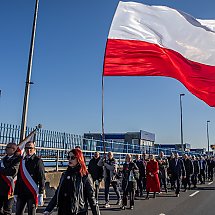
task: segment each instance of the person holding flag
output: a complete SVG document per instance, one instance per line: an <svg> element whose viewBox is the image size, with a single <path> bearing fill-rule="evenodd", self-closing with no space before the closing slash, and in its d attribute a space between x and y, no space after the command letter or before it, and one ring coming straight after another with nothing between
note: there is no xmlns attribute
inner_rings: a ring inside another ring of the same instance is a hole
<svg viewBox="0 0 215 215"><path fill-rule="evenodd" d="M12 213L12 208L14 200L13 197L15 184L16 182L16 178L18 171L21 158L21 157L16 155L17 146L16 143L9 143L6 145L5 152L6 150L6 155L0 162L0 210L0 214L3 215L11 215Z"/></svg>
<svg viewBox="0 0 215 215"><path fill-rule="evenodd" d="M17 177L17 182L15 188L15 194L17 198L16 207L16 215L23 215L27 203L28 211L28 215L32 215L36 214L36 210L37 206L43 206L43 194L45 186L45 172L44 165L42 161L36 154L35 144L34 140L35 138L36 128L25 140L20 143L18 147L20 152L23 157L22 159Z"/></svg>

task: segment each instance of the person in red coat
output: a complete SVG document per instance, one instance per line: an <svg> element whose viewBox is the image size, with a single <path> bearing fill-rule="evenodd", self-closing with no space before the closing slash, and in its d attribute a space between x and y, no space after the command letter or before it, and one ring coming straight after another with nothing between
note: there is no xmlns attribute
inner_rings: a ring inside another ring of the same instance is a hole
<svg viewBox="0 0 215 215"><path fill-rule="evenodd" d="M146 199L149 199L149 192L154 192L154 196L153 196L155 199L156 192L160 192L160 184L158 175L159 169L158 162L155 160L154 155L150 155L150 159L147 163L146 170L146 188L147 194Z"/></svg>

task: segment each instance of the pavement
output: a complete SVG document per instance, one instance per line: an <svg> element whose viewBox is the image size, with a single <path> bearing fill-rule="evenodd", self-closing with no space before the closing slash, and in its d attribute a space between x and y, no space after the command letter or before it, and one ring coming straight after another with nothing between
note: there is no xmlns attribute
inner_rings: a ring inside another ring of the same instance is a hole
<svg viewBox="0 0 215 215"><path fill-rule="evenodd" d="M135 201L135 205L133 211L126 207L126 210L121 210L120 206L116 205L116 197L112 189L110 191L110 200L111 208L104 208L104 192L103 188L100 192L99 200L99 204L100 210L102 215L138 215L142 214L153 215L185 215L189 214L196 215L214 215L215 213L214 205L215 195L215 182L206 182L206 184L198 185L197 189L186 190L188 191L184 193L182 188L181 192L179 197L176 197L174 191L170 190L166 193L157 194L155 199L150 196L149 200L145 199L146 194L142 197L138 197ZM45 207L39 207L37 210L37 215L42 214ZM49 199L45 199L45 206L50 201L50 197ZM52 214L57 215L56 209ZM91 211L89 211L89 215L92 215Z"/></svg>

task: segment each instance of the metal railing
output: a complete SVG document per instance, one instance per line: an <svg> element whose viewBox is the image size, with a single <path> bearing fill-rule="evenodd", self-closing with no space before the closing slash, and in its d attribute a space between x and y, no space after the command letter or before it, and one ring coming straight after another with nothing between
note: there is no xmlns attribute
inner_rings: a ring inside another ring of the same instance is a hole
<svg viewBox="0 0 215 215"><path fill-rule="evenodd" d="M105 143L106 151L112 151L114 154L116 159L120 161L124 161L125 154L129 153L132 154L142 154L142 153L158 155L162 150L167 157L172 153L178 152L181 156L182 152L173 148L161 148L150 146L135 144L125 143L110 141L105 141L104 143L100 140L90 139L85 138L80 135L76 135L63 132L50 131L48 130L40 129L37 131L36 140L37 154L43 158L44 162L51 163L56 163L56 169L58 169L58 166L62 164L63 165L66 160L67 152L76 146L80 146L84 153L87 163L92 156L94 152L97 151L103 153ZM0 157L3 156L5 144L12 142L19 143L20 133L20 126L13 125L0 123ZM26 128L26 135L28 135L35 128Z"/></svg>

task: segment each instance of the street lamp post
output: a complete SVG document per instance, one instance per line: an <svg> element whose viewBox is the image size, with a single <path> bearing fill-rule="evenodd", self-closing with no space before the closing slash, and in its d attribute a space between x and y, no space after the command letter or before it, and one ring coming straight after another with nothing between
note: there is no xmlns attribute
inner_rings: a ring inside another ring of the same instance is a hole
<svg viewBox="0 0 215 215"><path fill-rule="evenodd" d="M181 126L181 130L180 128L181 132L181 142L182 154L184 152L183 139L183 122L182 107L182 96L185 96L185 94L180 94L180 117L181 121L180 119Z"/></svg>
<svg viewBox="0 0 215 215"><path fill-rule="evenodd" d="M209 153L209 144L210 146L209 141L209 126L208 125L210 121L208 119L207 124L207 135L208 149L208 155Z"/></svg>

